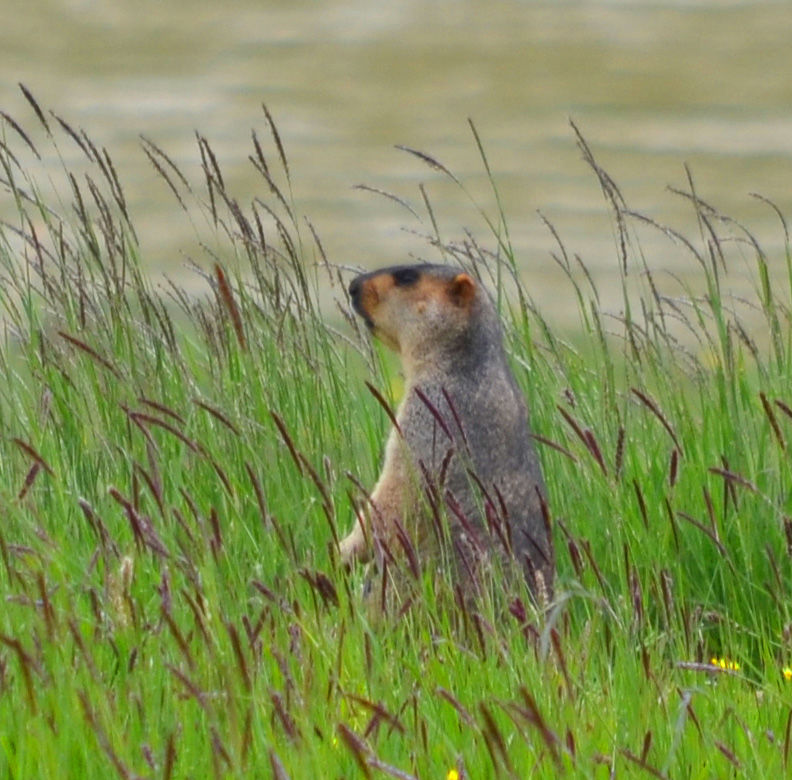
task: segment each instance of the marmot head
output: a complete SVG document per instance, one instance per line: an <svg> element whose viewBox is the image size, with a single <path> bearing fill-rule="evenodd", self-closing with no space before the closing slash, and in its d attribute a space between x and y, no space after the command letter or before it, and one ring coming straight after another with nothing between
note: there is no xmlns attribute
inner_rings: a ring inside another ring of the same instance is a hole
<svg viewBox="0 0 792 780"><path fill-rule="evenodd" d="M436 359L444 354L451 356L465 349L473 326L480 320L482 311L488 304L487 295L473 277L457 268L439 265L405 265L386 268L356 277L349 286L349 293L353 306L376 336L400 354L406 366L417 361Z"/></svg>

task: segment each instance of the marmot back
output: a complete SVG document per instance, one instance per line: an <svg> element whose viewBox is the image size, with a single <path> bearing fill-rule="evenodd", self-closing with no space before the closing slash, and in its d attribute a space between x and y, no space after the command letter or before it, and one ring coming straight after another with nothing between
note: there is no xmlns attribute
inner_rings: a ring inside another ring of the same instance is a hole
<svg viewBox="0 0 792 780"><path fill-rule="evenodd" d="M407 533L419 554L432 532L438 503L444 506L456 561L456 578L476 577L480 567L497 554L505 561L514 557L522 566L529 585L540 604L551 599L554 570L552 545L542 507L545 489L539 464L530 436L526 404L507 363L498 316L486 291L470 275L452 267L435 265L390 267L356 277L349 287L352 304L375 335L400 354L405 374L405 393L387 444L382 473L371 495L371 507L357 518L354 530L340 543L343 561L368 559L374 549L400 550L399 536Z"/></svg>

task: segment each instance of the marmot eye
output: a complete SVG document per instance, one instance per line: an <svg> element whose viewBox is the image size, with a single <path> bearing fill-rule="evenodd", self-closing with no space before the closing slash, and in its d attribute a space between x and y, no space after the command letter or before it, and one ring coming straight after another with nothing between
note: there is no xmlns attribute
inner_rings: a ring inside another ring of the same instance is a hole
<svg viewBox="0 0 792 780"><path fill-rule="evenodd" d="M420 273L417 269L408 267L395 270L392 275L396 286L410 286L419 280Z"/></svg>

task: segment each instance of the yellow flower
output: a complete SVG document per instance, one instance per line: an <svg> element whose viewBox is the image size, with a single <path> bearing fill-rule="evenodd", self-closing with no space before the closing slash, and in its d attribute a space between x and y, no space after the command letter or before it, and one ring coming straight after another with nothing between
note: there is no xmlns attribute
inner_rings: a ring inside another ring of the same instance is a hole
<svg viewBox="0 0 792 780"><path fill-rule="evenodd" d="M446 780L459 780L460 776L458 771L456 768L452 768L447 771Z"/></svg>
<svg viewBox="0 0 792 780"><path fill-rule="evenodd" d="M710 660L710 664L723 670L734 671L739 671L741 667L739 663L723 657L719 658L713 656Z"/></svg>
<svg viewBox="0 0 792 780"><path fill-rule="evenodd" d="M788 666L783 668L782 673L785 680L788 681L792 680L792 669Z"/></svg>

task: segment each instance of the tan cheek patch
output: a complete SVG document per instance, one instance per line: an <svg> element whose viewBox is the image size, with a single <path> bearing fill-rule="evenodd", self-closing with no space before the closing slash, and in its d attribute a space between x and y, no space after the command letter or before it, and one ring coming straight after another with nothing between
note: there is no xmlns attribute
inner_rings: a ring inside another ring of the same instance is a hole
<svg viewBox="0 0 792 780"><path fill-rule="evenodd" d="M374 319L375 310L384 299L393 286L392 280L389 275L379 275L367 280L363 285L363 289L361 295L361 305L366 314L370 319Z"/></svg>
<svg viewBox="0 0 792 780"><path fill-rule="evenodd" d="M379 301L379 298L374 288L370 284L365 283L360 298L360 305L368 317L371 317L374 309Z"/></svg>
<svg viewBox="0 0 792 780"><path fill-rule="evenodd" d="M379 299L383 299L394 286L394 284L391 274L379 274L369 280L367 284L371 286Z"/></svg>

